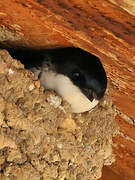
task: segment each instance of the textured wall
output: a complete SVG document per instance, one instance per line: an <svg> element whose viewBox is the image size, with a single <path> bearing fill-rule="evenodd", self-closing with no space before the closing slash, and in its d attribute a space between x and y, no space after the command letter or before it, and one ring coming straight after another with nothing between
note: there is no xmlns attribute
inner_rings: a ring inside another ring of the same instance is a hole
<svg viewBox="0 0 135 180"><path fill-rule="evenodd" d="M121 129L119 135L114 138L114 151L116 154L117 161L110 168L116 172L120 173L123 178L135 179L135 173L134 169L135 165L135 129L134 125L135 113L135 56L135 27L134 6L133 1L124 0L116 1L98 0L92 1L94 0L71 0L73 1L65 0L38 0L40 1L32 0L23 1L25 0L6 0L6 4L5 1L0 2L0 41L5 45L23 46L39 48L66 46L75 46L80 47L88 51L93 53L101 58L108 75L108 79L110 80L110 87L114 103L117 109L117 113L116 120Z"/></svg>

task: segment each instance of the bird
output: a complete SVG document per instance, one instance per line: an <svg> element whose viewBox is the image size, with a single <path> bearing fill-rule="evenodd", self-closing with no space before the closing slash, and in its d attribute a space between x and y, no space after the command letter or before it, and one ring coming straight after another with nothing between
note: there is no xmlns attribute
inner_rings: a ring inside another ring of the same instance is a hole
<svg viewBox="0 0 135 180"><path fill-rule="evenodd" d="M37 74L41 84L45 89L53 90L61 96L65 100L71 105L72 112L75 113L91 112L103 97L105 93L107 86L107 78L106 73L100 59L96 56L90 53L79 48L73 47L62 47L64 48L48 49L39 50L19 49L11 49L9 52L12 57L18 59L24 64L25 68L31 70L32 72Z"/></svg>

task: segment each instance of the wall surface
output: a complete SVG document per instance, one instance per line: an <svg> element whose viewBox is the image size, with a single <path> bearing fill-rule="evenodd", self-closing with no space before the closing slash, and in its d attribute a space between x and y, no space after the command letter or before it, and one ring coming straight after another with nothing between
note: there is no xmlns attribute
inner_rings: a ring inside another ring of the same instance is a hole
<svg viewBox="0 0 135 180"><path fill-rule="evenodd" d="M120 127L119 135L114 138L114 152L116 155L116 161L108 170L104 169L103 180L107 174L108 171L113 180L113 171L114 173L114 179L118 177L123 177L120 179L126 179L130 180L135 179L135 99L135 40L135 6L133 1L123 0L116 1L114 0L88 0L71 0L36 0L6 0L0 2L0 40L3 46L22 46L36 48L50 48L57 47L76 46L88 51L100 57L107 73L110 84L110 88L114 104L115 104L117 111L116 121Z"/></svg>

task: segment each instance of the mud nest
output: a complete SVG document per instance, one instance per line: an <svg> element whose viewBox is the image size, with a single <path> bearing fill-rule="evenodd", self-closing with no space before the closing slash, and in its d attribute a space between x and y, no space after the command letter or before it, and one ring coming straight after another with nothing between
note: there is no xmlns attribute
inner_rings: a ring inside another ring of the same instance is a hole
<svg viewBox="0 0 135 180"><path fill-rule="evenodd" d="M6 50L0 50L0 179L3 180L91 180L100 178L103 165L110 165L114 160L112 153L112 136L116 134L117 128L114 122L114 113L111 99L108 92L106 94L104 98L96 108L90 113L89 112L81 114L72 114L69 104L66 102L54 92L50 91L44 91L43 87L40 86L40 83L36 75L24 68L24 67L19 61L12 59Z"/></svg>

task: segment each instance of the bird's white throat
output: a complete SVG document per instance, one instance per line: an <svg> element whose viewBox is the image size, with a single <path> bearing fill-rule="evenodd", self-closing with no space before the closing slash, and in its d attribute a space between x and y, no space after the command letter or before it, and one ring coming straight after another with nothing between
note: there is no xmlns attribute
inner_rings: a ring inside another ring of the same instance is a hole
<svg viewBox="0 0 135 180"><path fill-rule="evenodd" d="M61 74L56 74L55 72L51 71L43 71L41 72L40 81L42 86L43 86L47 89L52 89L54 90L66 100L71 106L73 112L75 113L79 113L92 110L98 103L98 100L95 99L91 102L81 91L77 86L73 84L71 80L66 76Z"/></svg>

